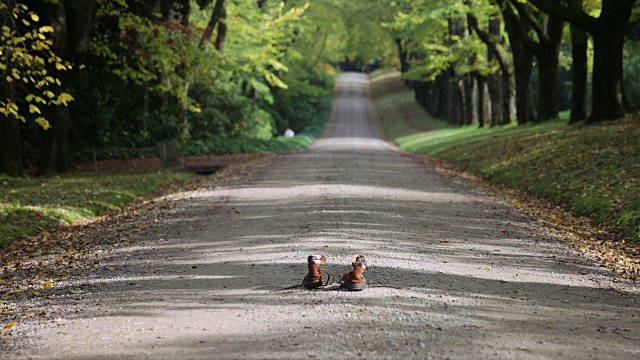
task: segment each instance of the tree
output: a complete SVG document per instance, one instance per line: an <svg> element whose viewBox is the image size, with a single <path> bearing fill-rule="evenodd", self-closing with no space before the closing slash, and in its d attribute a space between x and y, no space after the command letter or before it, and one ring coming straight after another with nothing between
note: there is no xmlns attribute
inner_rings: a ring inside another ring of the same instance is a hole
<svg viewBox="0 0 640 360"><path fill-rule="evenodd" d="M559 98L558 85L559 48L562 38L564 23L559 17L552 15L546 16L542 16L542 14L534 15L530 6L516 1L510 1L517 11L519 19L517 28L521 33L525 46L529 47L536 56L539 73L538 90L538 107L537 120L542 121L553 119L558 117L558 102ZM528 32L526 28L533 30ZM527 27L521 25L527 24Z"/></svg>
<svg viewBox="0 0 640 360"><path fill-rule="evenodd" d="M2 21L2 30L0 37L0 171L12 175L20 175L22 171L22 153L20 135L20 123L31 119L39 124L42 129L47 130L51 127L49 116L44 115L46 109L65 107L72 98L69 94L61 90L61 75L72 68L71 64L62 60L56 53L54 42L51 38L54 28L50 26L41 24L39 15L19 1L8 1L0 4L0 21Z"/></svg>
<svg viewBox="0 0 640 360"><path fill-rule="evenodd" d="M475 32L487 47L488 55L487 57L489 62L497 61L499 66L500 72L496 71L488 75L488 82L492 116L491 125L504 125L509 123L515 119L515 113L512 117L512 108L511 103L515 96L515 81L512 57L505 48L506 42L502 35L502 21L500 12L491 5L486 13L487 18L483 21L488 23L487 28L483 29L477 16L478 13L483 14L483 12L474 11L478 4L473 1L467 15L470 28Z"/></svg>
<svg viewBox="0 0 640 360"><path fill-rule="evenodd" d="M47 15L47 23L53 27L54 31L52 50L63 59L75 65L72 69L63 71L57 66L50 64L47 68L47 72L60 79L62 84L58 96L62 93L73 93L74 87L78 82L79 70L89 49L89 36L93 20L95 5L95 0L59 0L55 2L39 2L43 9L40 13ZM45 175L55 172L62 172L71 169L73 165L70 151L69 136L69 129L72 125L67 107L47 106L44 110L46 117L52 125L52 131L46 132L41 147L40 161L37 172L38 175Z"/></svg>
<svg viewBox="0 0 640 360"><path fill-rule="evenodd" d="M570 7L551 0L529 0L529 2L544 12L555 15L587 32L592 36L594 45L594 60L592 82L592 110L588 121L592 122L622 118L626 114L625 103L625 97L623 81L623 51L625 39L625 32L636 0L602 0L602 9L599 17L593 17L577 7Z"/></svg>
<svg viewBox="0 0 640 360"><path fill-rule="evenodd" d="M569 124L573 124L587 119L587 90L588 68L588 60L587 56L588 46L588 34L576 25L571 25L572 70L572 85L570 117ZM568 6L577 11L583 11L582 0L568 0Z"/></svg>

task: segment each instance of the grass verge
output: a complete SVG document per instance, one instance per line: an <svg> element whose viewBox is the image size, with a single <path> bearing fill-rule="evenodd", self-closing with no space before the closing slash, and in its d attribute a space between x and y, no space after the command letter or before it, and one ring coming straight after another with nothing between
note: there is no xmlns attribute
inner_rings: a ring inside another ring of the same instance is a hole
<svg viewBox="0 0 640 360"><path fill-rule="evenodd" d="M146 196L170 184L187 180L194 176L189 173L163 171L105 174L74 173L48 178L13 178L0 176L0 247L15 238L34 235L41 231L51 229L62 224L71 224L84 218L98 215L110 209L116 208L142 196ZM180 156L246 153L261 153L302 150L314 143L322 134L329 119L332 97L327 96L321 99L323 109L313 123L293 138L277 137L269 140L249 139L225 139L209 142L194 142L181 149ZM132 152L127 149L120 152L100 154L99 158L155 157L155 149L139 149ZM92 157L87 153L87 160Z"/></svg>
<svg viewBox="0 0 640 360"><path fill-rule="evenodd" d="M456 163L495 182L547 199L580 215L585 215L610 228L619 230L632 242L640 242L640 141L640 123L638 119L615 121L589 126L567 126L566 118L538 125L493 127L480 129L476 126L454 127L429 117L413 100L413 93L402 86L397 73L376 73L372 78L372 89L381 125L389 138L405 151L430 155Z"/></svg>
<svg viewBox="0 0 640 360"><path fill-rule="evenodd" d="M43 230L51 229L61 224L70 224L87 217L94 216L127 203L138 197L148 195L167 185L186 180L194 176L190 173L163 171L153 172L109 174L72 173L48 178L31 178L27 177L15 178L0 177L0 246L9 243L13 238L33 235Z"/></svg>

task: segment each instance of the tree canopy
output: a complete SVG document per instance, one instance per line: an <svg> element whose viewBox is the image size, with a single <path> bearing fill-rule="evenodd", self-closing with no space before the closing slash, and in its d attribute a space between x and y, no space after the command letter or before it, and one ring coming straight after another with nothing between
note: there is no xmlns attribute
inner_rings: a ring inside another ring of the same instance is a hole
<svg viewBox="0 0 640 360"><path fill-rule="evenodd" d="M399 67L408 86L415 90L416 99L431 114L457 124L499 125L514 122L522 124L556 118L560 109L572 108L572 121L599 121L618 118L635 110L637 87L624 79L636 62L634 0L369 0L272 1L236 0L11 0L0 3L0 64L1 172L20 174L24 166L36 166L40 174L69 170L75 161L89 157L141 156L158 141L173 139L183 148L228 139L268 139L290 129L298 132L313 124L332 85L331 77L339 70L367 71L378 66Z"/></svg>

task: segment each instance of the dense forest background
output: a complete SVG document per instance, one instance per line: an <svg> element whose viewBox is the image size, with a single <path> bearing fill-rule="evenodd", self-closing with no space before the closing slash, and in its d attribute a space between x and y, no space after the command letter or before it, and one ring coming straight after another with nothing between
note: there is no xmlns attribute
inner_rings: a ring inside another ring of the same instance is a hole
<svg viewBox="0 0 640 360"><path fill-rule="evenodd" d="M281 135L289 128L297 134L325 118L335 73L340 70L367 71L382 66L400 68L417 101L433 116L460 125L490 126L537 123L557 118L561 110L571 110L570 123L591 123L617 119L635 111L640 105L640 56L638 43L637 8L634 0L485 0L355 1L179 0L10 0L0 3L1 41L0 66L0 172L20 176L26 168L36 168L39 176L72 169L74 162L98 159L154 156L157 141L176 140L182 154L191 155L277 149Z"/></svg>

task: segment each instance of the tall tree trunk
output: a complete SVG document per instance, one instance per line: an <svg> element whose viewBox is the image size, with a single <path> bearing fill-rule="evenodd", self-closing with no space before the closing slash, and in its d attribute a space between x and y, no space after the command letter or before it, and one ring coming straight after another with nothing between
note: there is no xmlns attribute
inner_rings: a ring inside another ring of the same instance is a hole
<svg viewBox="0 0 640 360"><path fill-rule="evenodd" d="M533 107L532 81L533 59L533 54L531 50L526 44L517 23L518 19L508 6L502 7L505 24L512 46L512 51L514 64L516 88L516 98L517 120L518 124L525 124L534 121L535 117Z"/></svg>
<svg viewBox="0 0 640 360"><path fill-rule="evenodd" d="M438 84L434 81L426 82L426 86L425 95L427 111L432 117L436 117L437 107L439 102L438 95L439 97Z"/></svg>
<svg viewBox="0 0 640 360"><path fill-rule="evenodd" d="M227 31L227 27L226 23L227 15L226 8L223 8L220 19L218 25L218 29L216 39L215 46L219 53L224 53L224 48L226 41Z"/></svg>
<svg viewBox="0 0 640 360"><path fill-rule="evenodd" d="M594 64L592 82L592 112L587 122L594 122L619 118L625 115L624 101L626 97L624 92L622 64L623 58L624 36L635 0L603 0L601 13L597 19L590 16L583 11L565 6L553 0L530 0L528 1L543 11L561 17L566 21L580 27L591 34L594 42Z"/></svg>
<svg viewBox="0 0 640 360"><path fill-rule="evenodd" d="M474 100L474 79L473 74L470 73L463 77L463 83L464 106L465 112L463 120L463 125L468 125L477 122L476 113L476 103Z"/></svg>
<svg viewBox="0 0 640 360"><path fill-rule="evenodd" d="M587 50L588 52L588 34L582 29L575 25L571 25L572 57L572 87L569 124L574 124L587 118L587 91L588 69ZM569 0L568 3L571 8L582 11L582 0Z"/></svg>
<svg viewBox="0 0 640 360"><path fill-rule="evenodd" d="M632 6L620 4L619 6L610 5L609 7L603 7L601 19L612 19L608 21L600 21L599 30L593 33L594 51L594 63L592 83L593 88L592 103L592 112L588 121L592 122L609 119L615 119L623 117L625 113L624 101L626 96L624 92L623 69L623 54L625 33ZM628 3L628 1L619 1Z"/></svg>
<svg viewBox="0 0 640 360"><path fill-rule="evenodd" d="M10 176L18 176L23 175L21 138L20 135L20 123L18 119L13 116L5 117L0 114L0 173L4 173ZM16 102L15 92L8 82L4 81L0 81L0 101L7 99L14 103Z"/></svg>
<svg viewBox="0 0 640 360"><path fill-rule="evenodd" d="M477 85L477 122L479 127L483 127L490 122L492 109L491 108L491 101L487 85L487 77L476 73L475 77Z"/></svg>
<svg viewBox="0 0 640 360"><path fill-rule="evenodd" d="M395 42L398 50L398 54L400 63L400 72L403 74L407 72L408 70L408 56L407 52L402 44L402 39L396 37Z"/></svg>
<svg viewBox="0 0 640 360"><path fill-rule="evenodd" d="M490 18L488 27L488 31L483 31L480 27L477 20L473 14L468 14L468 21L469 25L478 35L483 42L487 45L489 58L497 60L500 66L500 70L501 74L496 73L492 74L489 80L489 85L492 107L492 125L500 125L509 123L516 118L515 102L515 80L513 64L513 55L509 54L499 46L504 44L504 40L501 34L501 18L500 13L495 13Z"/></svg>
<svg viewBox="0 0 640 360"><path fill-rule="evenodd" d="M464 81L456 76L452 88L452 102L450 112L450 123L457 125L463 125L465 122L465 114Z"/></svg>
<svg viewBox="0 0 640 360"><path fill-rule="evenodd" d="M501 73L496 72L487 76L487 85L489 93L489 98L491 110L491 115L490 120L486 123L491 126L498 125L502 125L504 122L504 100L502 78Z"/></svg>
<svg viewBox="0 0 640 360"><path fill-rule="evenodd" d="M545 42L540 42L537 47L537 55L539 72L538 91L538 121L543 121L557 118L559 113L559 87L558 78L559 56L559 50L562 38L564 23L559 17L550 15L547 26L547 37Z"/></svg>
<svg viewBox="0 0 640 360"><path fill-rule="evenodd" d="M451 117L451 113L452 101L451 97L453 92L452 88L451 79L449 71L445 71L440 74L436 79L437 85L437 96L438 102L435 114L437 118L445 120L450 121Z"/></svg>
<svg viewBox="0 0 640 360"><path fill-rule="evenodd" d="M49 73L61 80L61 92L73 93L80 75L78 68L83 64L89 48L89 38L95 6L95 0L60 0L56 3L49 4L48 19L55 31L53 37L53 51L63 59L71 62L74 66L74 70L60 71L53 67L49 68ZM44 108L44 112L53 129L46 132L42 143L40 163L36 175L46 175L52 172L63 172L72 169L73 164L70 152L69 137L69 130L70 122L68 108L59 106L49 106Z"/></svg>
<svg viewBox="0 0 640 360"><path fill-rule="evenodd" d="M504 114L506 110L508 114L508 98L506 109L505 106L505 97L508 93L505 94L503 80L505 74L508 78L510 72L507 66L503 65L501 68L500 72L495 72L489 75L487 79L487 84L490 98L491 108L491 118L490 125L502 125L509 121L510 116ZM495 13L489 20L488 31L490 37L497 40L501 38L501 22L499 14ZM499 55L496 50L492 50L489 46L488 57L488 61L494 61L494 59L500 62ZM510 86L508 80L505 86Z"/></svg>

